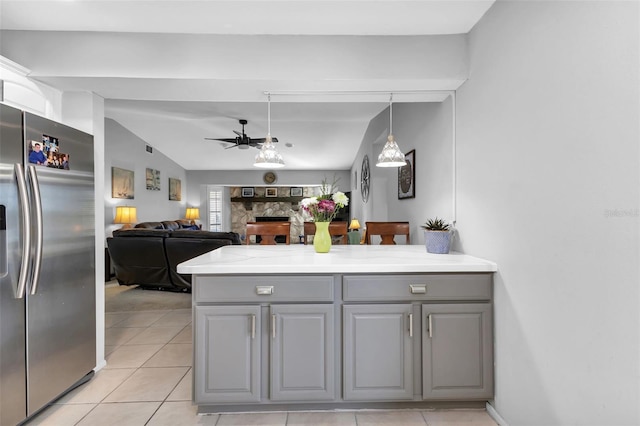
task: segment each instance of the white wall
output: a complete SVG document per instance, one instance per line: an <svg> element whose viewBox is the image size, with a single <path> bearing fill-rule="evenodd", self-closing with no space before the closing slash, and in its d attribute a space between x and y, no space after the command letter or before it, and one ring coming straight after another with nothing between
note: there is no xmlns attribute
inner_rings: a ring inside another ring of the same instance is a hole
<svg viewBox="0 0 640 426"><path fill-rule="evenodd" d="M398 168L377 168L375 164L389 133L389 108L382 112L371 121L365 134L352 170L358 175L357 191L354 191L351 215L358 218L363 227L365 221L409 221L411 226L411 244L424 244L424 236L421 226L429 218L437 216L452 222L453 218L452 131L452 100L450 96L442 102L422 103L393 103L393 135L403 153L415 150L415 198L398 200ZM360 191L361 163L365 153L369 156L372 180L370 200L363 204ZM397 244L404 241L396 238Z"/></svg>
<svg viewBox="0 0 640 426"><path fill-rule="evenodd" d="M105 295L104 291L105 237L104 229L101 225L104 221L104 164L103 160L105 149L104 112L104 99L92 93L86 92L64 92L62 96L62 109L61 114L62 122L94 135L94 171L95 215L95 236L96 242L95 255L96 307L96 363L98 370L106 365L104 343L105 345Z"/></svg>
<svg viewBox="0 0 640 426"><path fill-rule="evenodd" d="M495 277L495 409L510 425L607 425L640 424L639 325L640 157L639 142L639 14L637 2L578 2L498 1L469 35L471 76L458 92L458 227L464 252L496 261L499 269Z"/></svg>
<svg viewBox="0 0 640 426"><path fill-rule="evenodd" d="M374 179L375 163L382 146L380 146L374 149L374 144L378 143L382 141L386 141L389 129L389 115L388 110L384 110L371 120L363 136L358 152L356 156L351 170L352 194L352 198L350 201L350 213L352 218L357 218L363 228L366 221L385 220L387 215L386 206L387 199L382 191L382 196L378 197L377 190L381 187L378 178ZM364 201L361 193L362 163L365 155L368 156L370 168L370 191L368 201ZM374 207L374 202L382 203L382 205L378 205Z"/></svg>
<svg viewBox="0 0 640 426"><path fill-rule="evenodd" d="M452 100L450 96L444 102L424 104L393 104L393 128L395 138L404 153L415 150L415 189L416 197L412 199L398 199L397 169L392 169L388 175L386 191L388 195L388 221L410 221L412 244L424 244L424 233L421 227L428 219L437 216L448 221L453 221L452 196L453 184L452 167ZM385 173L387 169L377 169Z"/></svg>
<svg viewBox="0 0 640 426"><path fill-rule="evenodd" d="M187 184L186 173L184 169L160 152L154 148L152 155L145 150L146 142L113 120L105 118L105 134L106 142L104 167L105 181L104 191L105 207L105 221L106 235L110 236L113 230L122 226L113 224L116 205L128 205L137 207L137 216L138 222L150 221L173 220L183 218L186 212ZM116 167L134 171L134 200L111 198L111 167ZM146 190L146 168L151 168L160 171L161 183L161 191ZM170 201L168 193L168 181L169 177L180 179L182 188L182 201Z"/></svg>

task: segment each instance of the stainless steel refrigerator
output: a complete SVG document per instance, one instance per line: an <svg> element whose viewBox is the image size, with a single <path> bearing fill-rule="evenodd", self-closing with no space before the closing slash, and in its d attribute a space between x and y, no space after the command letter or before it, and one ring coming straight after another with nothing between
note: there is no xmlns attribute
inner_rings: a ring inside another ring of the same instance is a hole
<svg viewBox="0 0 640 426"><path fill-rule="evenodd" d="M0 104L0 426L19 424L77 385L91 377L96 361L95 250L93 136L41 117Z"/></svg>

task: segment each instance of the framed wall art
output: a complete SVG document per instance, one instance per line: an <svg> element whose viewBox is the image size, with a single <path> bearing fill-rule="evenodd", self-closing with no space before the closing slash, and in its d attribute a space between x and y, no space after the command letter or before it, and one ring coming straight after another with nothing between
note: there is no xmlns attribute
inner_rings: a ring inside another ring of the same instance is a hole
<svg viewBox="0 0 640 426"><path fill-rule="evenodd" d="M123 169L116 167L112 167L112 198L130 199L134 199L134 171Z"/></svg>
<svg viewBox="0 0 640 426"><path fill-rule="evenodd" d="M179 179L173 178L169 178L169 200L174 201L181 201L181 182Z"/></svg>
<svg viewBox="0 0 640 426"><path fill-rule="evenodd" d="M241 196L244 197L254 197L254 188L252 187L242 187L241 192Z"/></svg>
<svg viewBox="0 0 640 426"><path fill-rule="evenodd" d="M265 190L265 196L268 197L277 197L277 188L273 187L267 187Z"/></svg>
<svg viewBox="0 0 640 426"><path fill-rule="evenodd" d="M291 187L291 196L294 197L299 197L303 196L303 188L301 187Z"/></svg>
<svg viewBox="0 0 640 426"><path fill-rule="evenodd" d="M160 172L161 171L149 168L146 168L146 190L152 190L159 191L161 188L160 176Z"/></svg>
<svg viewBox="0 0 640 426"><path fill-rule="evenodd" d="M404 199L415 198L415 150L411 150L405 154L406 165L398 168L398 199Z"/></svg>

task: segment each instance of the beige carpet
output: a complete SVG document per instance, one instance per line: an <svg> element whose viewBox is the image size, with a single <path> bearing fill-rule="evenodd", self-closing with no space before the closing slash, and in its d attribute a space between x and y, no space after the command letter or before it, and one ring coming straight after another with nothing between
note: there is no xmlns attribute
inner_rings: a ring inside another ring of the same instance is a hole
<svg viewBox="0 0 640 426"><path fill-rule="evenodd" d="M107 283L105 290L105 312L111 312L134 311L157 310L180 309L187 309L191 308L191 293L179 293L166 291L150 290L144 290L136 286L121 286L114 282Z"/></svg>

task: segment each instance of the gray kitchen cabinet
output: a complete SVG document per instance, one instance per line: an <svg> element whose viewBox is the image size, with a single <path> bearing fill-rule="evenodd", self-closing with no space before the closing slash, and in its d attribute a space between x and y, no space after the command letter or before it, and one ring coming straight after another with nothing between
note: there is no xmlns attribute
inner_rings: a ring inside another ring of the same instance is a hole
<svg viewBox="0 0 640 426"><path fill-rule="evenodd" d="M261 377L260 364L261 342L261 327L260 306L195 306L194 352L195 358L194 371L194 399L195 403L259 402L261 397L260 393Z"/></svg>
<svg viewBox="0 0 640 426"><path fill-rule="evenodd" d="M271 319L270 347L271 351L270 399L276 401L323 401L335 399L335 353L334 308L333 304L302 304L298 305L270 305Z"/></svg>
<svg viewBox="0 0 640 426"><path fill-rule="evenodd" d="M487 399L493 396L492 316L490 303L469 303L465 304L422 304L423 399Z"/></svg>
<svg viewBox="0 0 640 426"><path fill-rule="evenodd" d="M269 410L404 407L426 407L443 402L475 403L493 398L492 277L491 273L439 272L435 273L334 274L194 275L194 401L202 412Z"/></svg>
<svg viewBox="0 0 640 426"><path fill-rule="evenodd" d="M344 401L354 400L409 400L413 398L413 356L412 349L413 343L412 304L369 304L365 305L343 305L343 343L344 369L343 373Z"/></svg>

